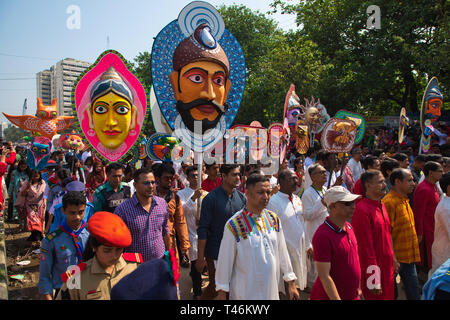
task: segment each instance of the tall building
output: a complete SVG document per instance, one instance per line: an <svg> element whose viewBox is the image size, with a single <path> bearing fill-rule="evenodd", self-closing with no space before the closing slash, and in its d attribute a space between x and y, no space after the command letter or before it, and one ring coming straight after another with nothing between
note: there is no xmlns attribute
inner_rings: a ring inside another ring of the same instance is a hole
<svg viewBox="0 0 450 320"><path fill-rule="evenodd" d="M0 123L0 137L4 138L4 133L5 129L6 129L12 126L12 124L8 121L9 122L3 121L1 122Z"/></svg>
<svg viewBox="0 0 450 320"><path fill-rule="evenodd" d="M90 66L90 63L70 58L67 58L58 62L48 70L45 70L37 74L37 96L41 98L44 104L51 104L51 100L55 98L57 99L58 111L58 115L69 116L73 115L72 108L71 94L75 82L80 74ZM49 96L49 100L43 100ZM49 86L50 90L46 90Z"/></svg>
<svg viewBox="0 0 450 320"><path fill-rule="evenodd" d="M50 105L52 100L51 83L52 71L50 70L45 70L40 72L38 72L36 77L37 83L37 97L41 98L43 102L44 105Z"/></svg>

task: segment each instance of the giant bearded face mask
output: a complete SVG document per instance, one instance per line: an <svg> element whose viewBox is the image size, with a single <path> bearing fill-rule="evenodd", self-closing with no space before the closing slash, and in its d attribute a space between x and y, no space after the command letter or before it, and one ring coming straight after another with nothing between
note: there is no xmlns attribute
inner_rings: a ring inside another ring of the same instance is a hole
<svg viewBox="0 0 450 320"><path fill-rule="evenodd" d="M174 70L169 77L177 103L176 107L181 117L183 122L190 131L194 132L194 121L202 121L202 134L207 130L214 128L217 124L221 117L227 110L226 100L231 87L231 83L228 77L229 69L229 65L228 60L223 50L210 33L210 28L205 24L201 24L195 31L192 37L186 39L181 42L175 51L173 59ZM202 50L199 45L207 48L209 50Z"/></svg>
<svg viewBox="0 0 450 320"><path fill-rule="evenodd" d="M178 19L171 22L159 32L153 43L151 63L152 81L152 88L150 94L150 102L155 128L166 131L179 139L183 146L197 152L203 152L212 148L221 141L226 131L231 125L237 113L243 95L246 75L245 61L241 47L234 36L225 27L224 21L217 10L211 4L201 1L195 1L190 3L179 12ZM166 130L165 121L171 130Z"/></svg>
<svg viewBox="0 0 450 320"><path fill-rule="evenodd" d="M226 103L226 99L231 86L231 82L226 76L224 68L216 63L208 61L197 61L189 64L183 67L179 72L173 71L170 76L171 85L172 85L177 103L177 109L180 114L183 121L189 130L194 131L194 121L202 121L202 134L207 130L215 127L227 108Z"/></svg>

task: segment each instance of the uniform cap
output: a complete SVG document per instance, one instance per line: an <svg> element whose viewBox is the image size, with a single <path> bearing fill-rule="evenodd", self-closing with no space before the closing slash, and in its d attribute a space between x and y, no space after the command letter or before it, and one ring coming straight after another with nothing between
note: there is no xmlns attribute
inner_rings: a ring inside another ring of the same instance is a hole
<svg viewBox="0 0 450 320"><path fill-rule="evenodd" d="M101 243L106 246L114 247L123 248L130 246L132 242L131 234L127 226L119 216L109 212L101 211L97 212L89 219L87 228L90 234L97 240Z"/></svg>
<svg viewBox="0 0 450 320"><path fill-rule="evenodd" d="M74 181L67 183L67 185L65 187L66 191L70 192L74 191L76 192L80 192L85 191L85 184L79 181Z"/></svg>

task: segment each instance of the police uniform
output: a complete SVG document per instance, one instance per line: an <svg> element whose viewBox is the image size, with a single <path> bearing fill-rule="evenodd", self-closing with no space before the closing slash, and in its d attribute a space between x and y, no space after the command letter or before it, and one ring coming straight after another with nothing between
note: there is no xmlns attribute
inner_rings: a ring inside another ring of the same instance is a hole
<svg viewBox="0 0 450 320"><path fill-rule="evenodd" d="M109 300L112 287L124 277L134 271L143 260L141 255L137 253L123 253L114 266L113 270L110 275L103 269L96 256L84 263L78 264L76 268L72 268L61 274L61 277L64 283L57 297L57 300L65 299L76 300ZM101 211L94 214L89 221L88 230L91 236L105 246L117 248L124 248L130 246L132 241L131 234L128 228L120 217L112 213Z"/></svg>
<svg viewBox="0 0 450 320"><path fill-rule="evenodd" d="M94 212L103 211L114 213L115 208L116 208L126 200L131 198L131 189L129 185L125 182L121 182L116 193L108 181L100 186L95 190L93 201L94 205Z"/></svg>
<svg viewBox="0 0 450 320"><path fill-rule="evenodd" d="M40 251L40 265L39 269L40 273L39 278L38 289L40 294L52 294L54 289L58 289L62 287L63 282L60 276L69 266L79 264L81 260L76 248L73 237L59 229L49 234L43 239ZM84 228L77 237L82 244L84 248L90 233Z"/></svg>

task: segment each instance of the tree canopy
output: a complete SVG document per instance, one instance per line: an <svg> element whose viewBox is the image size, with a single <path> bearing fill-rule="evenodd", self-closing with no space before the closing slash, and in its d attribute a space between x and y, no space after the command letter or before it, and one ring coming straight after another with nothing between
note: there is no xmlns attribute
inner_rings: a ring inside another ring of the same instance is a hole
<svg viewBox="0 0 450 320"><path fill-rule="evenodd" d="M23 137L26 136L31 136L31 132L27 131L15 126L11 126L11 127L5 129L3 135L3 141L10 141L14 143L21 142L23 142Z"/></svg>
<svg viewBox="0 0 450 320"><path fill-rule="evenodd" d="M346 109L368 115L397 115L401 107L406 107L408 112L417 112L420 107L424 88L433 75L438 77L444 97L448 97L450 76L448 68L449 45L448 40L450 22L448 16L449 1L440 0L417 0L411 1L383 0L370 1L334 0L274 0L271 5L273 10L296 15L299 31L283 31L270 16L241 5L222 6L218 9L224 20L226 28L230 30L242 46L245 55L247 75L245 89L240 108L234 124L248 124L254 120L260 121L264 126L281 121L285 97L291 83L296 86L296 91L301 100L314 96L320 99L332 116L338 109ZM135 70L148 88L151 83L151 53L144 52L138 54L134 61ZM370 29L367 24L371 15L366 10L372 4L380 7L380 29Z"/></svg>

